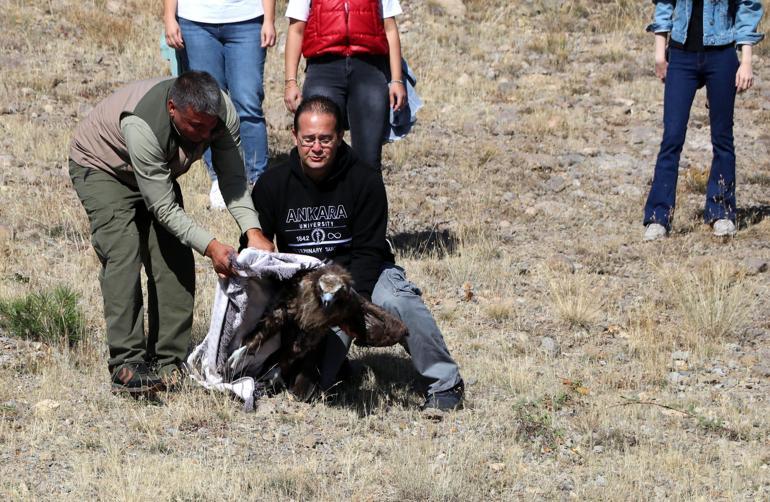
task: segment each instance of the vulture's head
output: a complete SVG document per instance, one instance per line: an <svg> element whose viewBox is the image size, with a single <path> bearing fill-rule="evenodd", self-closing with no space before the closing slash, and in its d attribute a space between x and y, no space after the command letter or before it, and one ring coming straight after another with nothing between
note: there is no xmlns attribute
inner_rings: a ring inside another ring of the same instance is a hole
<svg viewBox="0 0 770 502"><path fill-rule="evenodd" d="M320 269L322 273L318 278L316 282L316 292L323 310L327 312L331 311L334 307L349 300L351 293L352 280L349 274L345 270L338 266L334 265L330 265Z"/></svg>

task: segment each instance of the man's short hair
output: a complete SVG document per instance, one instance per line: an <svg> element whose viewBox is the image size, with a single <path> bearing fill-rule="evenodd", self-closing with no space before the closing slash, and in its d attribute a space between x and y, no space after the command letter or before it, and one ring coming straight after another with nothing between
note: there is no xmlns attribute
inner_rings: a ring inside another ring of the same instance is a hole
<svg viewBox="0 0 770 502"><path fill-rule="evenodd" d="M339 134L344 130L341 111L339 106L332 100L325 96L315 95L302 100L296 111L294 117L293 126L295 131L299 131L299 117L304 113L331 114L335 119L335 132Z"/></svg>
<svg viewBox="0 0 770 502"><path fill-rule="evenodd" d="M217 116L220 110L222 103L222 95L216 80L209 73L201 71L188 71L180 75L172 85L170 90L169 97L177 108L185 110L189 107L194 113L201 113L213 116Z"/></svg>

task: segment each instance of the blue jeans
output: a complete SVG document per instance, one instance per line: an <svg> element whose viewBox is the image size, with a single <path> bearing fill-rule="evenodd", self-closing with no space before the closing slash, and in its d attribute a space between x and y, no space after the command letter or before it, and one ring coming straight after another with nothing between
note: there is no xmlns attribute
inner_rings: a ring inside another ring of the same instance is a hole
<svg viewBox="0 0 770 502"><path fill-rule="evenodd" d="M675 206L675 198L680 156L685 139L690 110L697 89L705 84L707 90L713 158L707 188L704 219L709 225L718 219L726 218L735 221L736 202L735 197L735 158L733 138L733 121L736 90L735 77L739 64L735 50L732 46L719 50L700 52L689 52L671 47L664 94L664 132L655 168L653 181L644 210L644 224L657 223L669 229Z"/></svg>
<svg viewBox="0 0 770 502"><path fill-rule="evenodd" d="M266 49L261 47L261 32L263 16L251 20L224 24L211 24L195 22L180 18L179 23L183 38L190 70L206 71L216 79L220 87L229 93L240 119L240 135L247 179L251 183L255 182L267 166L268 156L267 129L262 107L264 97L263 80ZM211 154L208 150L205 155L206 162L213 179L217 179L211 168Z"/></svg>
<svg viewBox="0 0 770 502"><path fill-rule="evenodd" d="M377 168L381 167L382 144L386 137L389 126L389 101L388 84L390 72L387 56L358 56L348 57L331 55L312 58L307 62L306 76L303 91L304 98L316 95L322 95L330 98L340 107L344 118L350 131L351 145L356 154L366 163Z"/></svg>
<svg viewBox="0 0 770 502"><path fill-rule="evenodd" d="M432 315L422 300L420 291L413 283L406 279L403 269L394 265L390 265L382 271L372 293L372 302L400 318L408 329L409 334L406 338L406 348L411 356L412 364L419 374L426 378L430 383L428 393L436 393L450 389L462 381L458 366L451 356L440 331ZM352 340L342 331L337 330L327 338L324 357L321 367L321 376L320 385L322 389L327 389L334 384L337 373L344 359Z"/></svg>

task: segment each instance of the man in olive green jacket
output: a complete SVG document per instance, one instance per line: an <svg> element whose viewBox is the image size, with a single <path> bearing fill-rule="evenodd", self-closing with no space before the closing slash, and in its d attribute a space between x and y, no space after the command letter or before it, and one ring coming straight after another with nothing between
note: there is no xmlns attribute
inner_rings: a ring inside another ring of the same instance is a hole
<svg viewBox="0 0 770 502"><path fill-rule="evenodd" d="M222 277L232 275L233 248L220 242L185 213L177 177L185 173L207 148L211 148L213 165L220 181L220 189L229 210L248 240L248 246L273 251L273 245L262 233L248 190L240 148L239 119L232 103L209 74L202 72L188 72L177 78L145 80L128 84L100 102L76 130L70 149L70 177L89 218L93 246L102 264L99 278L102 291L110 357L108 362L114 391L141 393L154 391L180 376L190 342L195 282L194 261L191 248L211 259L215 271ZM148 279L148 337L144 336L144 317L140 273L143 265Z"/></svg>

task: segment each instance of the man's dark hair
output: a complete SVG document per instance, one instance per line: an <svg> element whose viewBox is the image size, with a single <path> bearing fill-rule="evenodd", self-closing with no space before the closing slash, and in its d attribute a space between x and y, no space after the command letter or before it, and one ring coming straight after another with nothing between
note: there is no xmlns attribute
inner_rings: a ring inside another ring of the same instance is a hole
<svg viewBox="0 0 770 502"><path fill-rule="evenodd" d="M302 100L298 107L294 116L293 126L295 131L299 131L299 117L304 113L331 114L335 119L335 132L339 134L344 131L341 111L338 105L328 97L319 95L315 95Z"/></svg>
<svg viewBox="0 0 770 502"><path fill-rule="evenodd" d="M222 96L218 85L215 79L209 73L201 71L188 71L180 75L172 85L169 93L169 97L177 108L184 110L189 107L194 113L202 113L213 116L218 115L222 102Z"/></svg>

